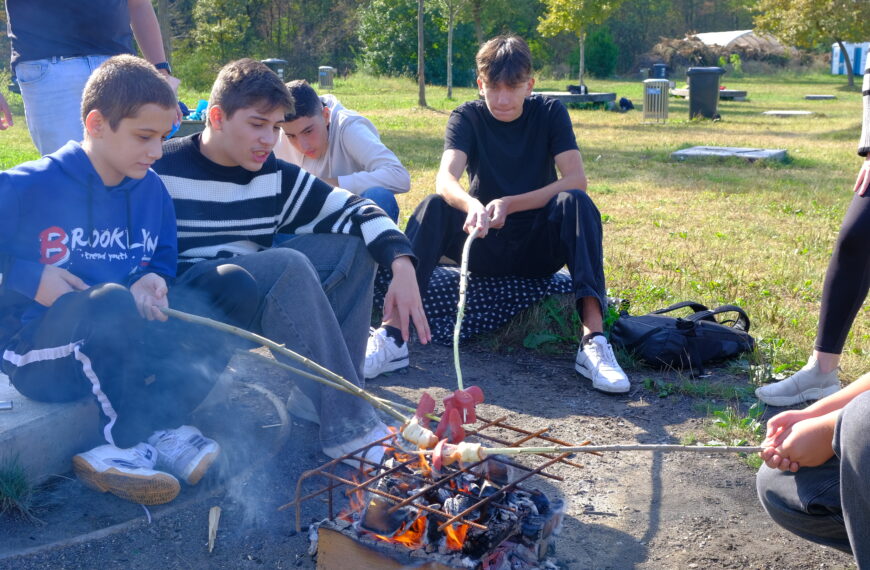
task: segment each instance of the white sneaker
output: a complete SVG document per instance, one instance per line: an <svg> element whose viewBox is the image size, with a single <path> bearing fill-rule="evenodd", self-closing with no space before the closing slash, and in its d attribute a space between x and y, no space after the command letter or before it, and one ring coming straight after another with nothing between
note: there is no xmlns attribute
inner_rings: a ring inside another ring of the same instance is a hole
<svg viewBox="0 0 870 570"><path fill-rule="evenodd" d="M212 439L204 437L198 429L192 426L183 425L176 429L156 431L147 441L158 451L157 462L158 466L172 473L190 485L196 485L220 453L220 445Z"/></svg>
<svg viewBox="0 0 870 570"><path fill-rule="evenodd" d="M320 416L312 401L298 386L294 385L291 390L287 403L287 411L295 417L318 425L320 424Z"/></svg>
<svg viewBox="0 0 870 570"><path fill-rule="evenodd" d="M384 438L391 433L385 424L379 422L376 426L363 435L357 437L335 446L327 447L323 447L323 452L330 457L334 459L356 451L370 443ZM365 459L375 464L380 464L384 454L385 449L385 445L376 445L369 448L366 452ZM372 465L350 459L346 459L342 462L351 467L366 470L373 468Z"/></svg>
<svg viewBox="0 0 870 570"><path fill-rule="evenodd" d="M575 361L575 370L583 376L592 380L593 388L610 393L627 393L630 388L629 380L617 361L611 345L603 335L597 335L579 347Z"/></svg>
<svg viewBox="0 0 870 570"><path fill-rule="evenodd" d="M146 443L141 443L131 448L123 449L107 444L74 456L72 460L74 470L78 478L88 487L99 492L109 492L121 498L144 505L157 505L166 503L174 499L180 491L180 485L177 479L170 474L154 469L158 454L154 447Z"/></svg>
<svg viewBox="0 0 870 570"><path fill-rule="evenodd" d="M364 379L372 379L383 373L398 370L409 366L409 357L408 342L403 343L401 347L397 345L395 340L389 336L384 328L380 327L372 332L368 340L364 368Z"/></svg>
<svg viewBox="0 0 870 570"><path fill-rule="evenodd" d="M838 367L826 374L822 373L815 357L811 356L806 365L792 376L778 382L765 385L756 389L755 394L758 399L771 406L781 407L794 405L813 400L818 400L839 391L840 387L838 376Z"/></svg>

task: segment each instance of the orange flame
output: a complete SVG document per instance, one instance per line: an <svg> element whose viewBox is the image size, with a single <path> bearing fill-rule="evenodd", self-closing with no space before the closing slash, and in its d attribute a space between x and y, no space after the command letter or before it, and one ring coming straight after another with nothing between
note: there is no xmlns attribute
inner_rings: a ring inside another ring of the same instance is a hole
<svg viewBox="0 0 870 570"><path fill-rule="evenodd" d="M418 456L419 458L419 466L421 473L424 477L430 477L432 472L431 467L424 454L424 452L420 451Z"/></svg>
<svg viewBox="0 0 870 570"><path fill-rule="evenodd" d="M364 507L363 491L359 489L347 493L349 503L347 508L343 510L338 514L337 518L351 522L353 522L352 514L361 512ZM355 473L351 478L356 485L359 481Z"/></svg>
<svg viewBox="0 0 870 570"><path fill-rule="evenodd" d="M422 548L427 527L427 520L425 516L421 516L414 521L407 530L400 531L391 538L376 534L372 535L378 539L387 542L398 543L403 545L410 549L417 549Z"/></svg>
<svg viewBox="0 0 870 570"><path fill-rule="evenodd" d="M469 529L469 525L465 524L459 525L451 525L445 528L444 530L446 537L446 542L448 549L454 551L461 550L464 543Z"/></svg>

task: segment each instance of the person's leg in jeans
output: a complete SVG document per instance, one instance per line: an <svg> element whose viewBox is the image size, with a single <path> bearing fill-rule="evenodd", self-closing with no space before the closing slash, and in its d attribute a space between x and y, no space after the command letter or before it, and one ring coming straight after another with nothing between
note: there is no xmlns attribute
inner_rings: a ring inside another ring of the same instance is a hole
<svg viewBox="0 0 870 570"><path fill-rule="evenodd" d="M361 193L361 197L366 198L371 200L387 214L394 222L398 222L399 211L399 207L395 197L395 193L383 187L372 187Z"/></svg>
<svg viewBox="0 0 870 570"><path fill-rule="evenodd" d="M359 363L350 354L351 349L360 354L368 331L368 322L359 315L369 310L373 277L374 263L362 245L362 240L352 236L313 236L298 236L291 241L315 256L325 278L322 286L320 276L311 259L305 254L288 247L279 247L233 258L232 262L246 269L256 279L259 308L250 328L256 332L299 353L362 387L358 372ZM380 422L371 405L357 397L337 390L326 388L308 379L294 377L295 381L312 402L321 417L320 439L323 448L334 447L374 429ZM354 294L343 286L345 279L361 289ZM355 320L363 320L362 331L356 333L351 323ZM278 359L295 366L302 366L279 354ZM334 310L330 303L330 294L339 306ZM351 338L345 341L342 324ZM341 315L344 322L340 322L336 315ZM357 257L353 263L349 263L351 257Z"/></svg>
<svg viewBox="0 0 870 570"><path fill-rule="evenodd" d="M756 481L757 493L763 507L775 522L787 530L805 539L850 553L851 549L843 517L840 493L840 460L835 456L821 466L809 468L801 468L795 473L782 471L762 465L757 474Z"/></svg>
<svg viewBox="0 0 870 570"><path fill-rule="evenodd" d="M83 139L83 124L81 118L81 103L83 89L92 72L109 57L107 56L86 56L67 59L53 58L19 62L16 66L15 71L24 104L26 121L33 141L41 155L49 154L59 149L70 140L79 141Z"/></svg>
<svg viewBox="0 0 870 570"><path fill-rule="evenodd" d="M839 417L834 437L834 449L840 460L840 488L849 490L841 495L842 513L853 554L860 568L870 568L870 392L866 392L858 396L845 406Z"/></svg>

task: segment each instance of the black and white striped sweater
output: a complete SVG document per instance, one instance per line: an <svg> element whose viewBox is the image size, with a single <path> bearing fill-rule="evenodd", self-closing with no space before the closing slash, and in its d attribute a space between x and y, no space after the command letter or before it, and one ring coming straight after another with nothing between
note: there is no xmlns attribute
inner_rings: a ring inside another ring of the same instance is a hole
<svg viewBox="0 0 870 570"><path fill-rule="evenodd" d="M206 158L199 150L199 134L164 143L163 156L153 167L165 184L174 203L178 225L178 274L182 273L196 262L253 253L271 247L276 232L293 234L328 233L361 236L373 258L387 268L396 257L403 255L413 256L409 241L387 215L370 201L339 188L334 188L294 165L277 160L272 153L260 171L252 172L240 167L221 166Z"/></svg>

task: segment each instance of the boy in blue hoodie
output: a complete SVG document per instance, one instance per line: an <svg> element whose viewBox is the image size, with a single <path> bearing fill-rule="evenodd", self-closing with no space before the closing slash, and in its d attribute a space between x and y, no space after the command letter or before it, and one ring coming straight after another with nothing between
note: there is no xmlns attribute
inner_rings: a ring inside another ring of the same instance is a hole
<svg viewBox="0 0 870 570"><path fill-rule="evenodd" d="M168 289L175 276L177 256L175 213L165 187L150 167L162 154L162 142L176 118L176 99L169 85L149 63L127 54L111 58L93 73L84 91L81 111L86 133L82 143L71 142L48 156L0 173L0 345L3 349L2 368L18 391L30 399L61 403L89 396L96 398L105 423L102 432L107 444L73 457L75 474L89 487L143 504L159 504L172 500L180 491L179 478L196 484L219 453L219 446L190 425L173 429L204 397L228 358L211 358L200 367L192 366L203 333L185 334L184 326L168 322L161 310L171 303L244 326L255 308L237 299L228 302L208 292L225 289L228 281L244 291L250 277L239 268L224 267L202 278L195 293L190 289Z"/></svg>

